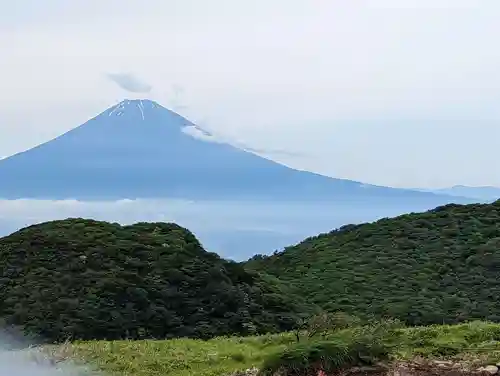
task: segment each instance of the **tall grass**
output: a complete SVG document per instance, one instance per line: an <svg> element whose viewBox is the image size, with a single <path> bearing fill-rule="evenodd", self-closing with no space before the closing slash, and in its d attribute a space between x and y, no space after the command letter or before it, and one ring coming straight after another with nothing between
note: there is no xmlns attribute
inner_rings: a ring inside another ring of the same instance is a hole
<svg viewBox="0 0 500 376"><path fill-rule="evenodd" d="M266 356L270 353L284 350L295 341L293 336L288 334L241 338L235 337L229 338L223 337L205 341L189 339L125 341L112 341L78 342L73 344L73 356L89 362L110 375L134 376L214 376L229 375L235 371L248 369L261 364Z"/></svg>
<svg viewBox="0 0 500 376"><path fill-rule="evenodd" d="M207 341L187 339L165 340L76 342L64 351L71 357L84 360L111 375L130 376L213 376L230 375L236 371L256 367L265 375L276 369L283 368L300 370L322 367L330 370L356 364L369 364L381 359L410 360L416 357L424 357L430 359L452 359L483 364L496 364L500 359L500 325L486 322L472 322L459 325L437 325L425 327L403 328L394 323L383 322L364 326L348 328L297 343L294 333L290 333L241 338L218 338Z"/></svg>
<svg viewBox="0 0 500 376"><path fill-rule="evenodd" d="M372 366L389 358L392 340L400 324L389 320L376 323L337 331L322 336L319 340L309 336L306 342L299 342L278 353L270 354L264 361L261 367L260 376L271 376L279 373L288 376L317 375L319 370L332 374L353 366Z"/></svg>
<svg viewBox="0 0 500 376"><path fill-rule="evenodd" d="M456 325L436 325L421 327L406 328L400 333L398 347L395 349L397 358L407 359L418 356L420 357L445 359L476 358L487 356L490 362L500 362L500 325L495 323L476 321L472 322Z"/></svg>

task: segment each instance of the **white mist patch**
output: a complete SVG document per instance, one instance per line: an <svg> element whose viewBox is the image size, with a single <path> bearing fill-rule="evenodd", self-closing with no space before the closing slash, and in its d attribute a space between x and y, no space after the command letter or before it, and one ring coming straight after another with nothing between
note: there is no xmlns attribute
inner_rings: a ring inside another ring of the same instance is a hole
<svg viewBox="0 0 500 376"><path fill-rule="evenodd" d="M215 135L196 125L189 125L182 128L182 132L196 139L204 141L222 144L226 144L262 157L276 161L278 156L295 157L303 157L304 155L296 152L281 150L256 148L252 147L241 141L224 137L220 135ZM281 164L288 166L287 164L280 161Z"/></svg>
<svg viewBox="0 0 500 376"><path fill-rule="evenodd" d="M195 125L189 125L191 126L186 126L182 128L182 132L194 138L205 141L210 142L220 143L224 143L224 141L220 140L214 136L214 135L207 131Z"/></svg>
<svg viewBox="0 0 500 376"><path fill-rule="evenodd" d="M83 365L78 365L68 358L61 358L62 354L58 354L56 349L53 353L43 350L39 347L31 347L20 349L14 347L4 339L0 338L0 376L86 376L97 375L101 373ZM64 349L64 346L60 348Z"/></svg>

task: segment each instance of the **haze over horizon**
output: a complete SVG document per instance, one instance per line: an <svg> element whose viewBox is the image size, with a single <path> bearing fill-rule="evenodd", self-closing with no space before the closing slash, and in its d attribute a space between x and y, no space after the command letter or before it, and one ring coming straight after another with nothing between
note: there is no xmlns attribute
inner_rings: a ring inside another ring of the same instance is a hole
<svg viewBox="0 0 500 376"><path fill-rule="evenodd" d="M4 4L0 22L0 48L5 52L0 73L3 89L0 99L0 156L6 156L37 145L81 124L122 99L140 97L153 99L212 132L255 148L287 151L274 158L291 165L336 177L395 187L443 187L457 185L500 186L500 177L495 165L498 156L500 78L498 71L500 53L490 42L500 36L497 20L500 15L500 3L492 1L405 1L403 5L396 1L276 1L271 4L260 0L247 4L216 0L207 4L190 0L179 2L150 0L147 6L138 7L134 0L74 2L69 8L60 0L35 1L20 0Z"/></svg>

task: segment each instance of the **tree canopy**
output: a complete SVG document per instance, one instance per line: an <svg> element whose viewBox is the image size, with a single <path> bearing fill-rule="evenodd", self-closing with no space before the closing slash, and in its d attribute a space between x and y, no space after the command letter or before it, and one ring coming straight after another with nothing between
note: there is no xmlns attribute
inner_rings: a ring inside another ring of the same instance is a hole
<svg viewBox="0 0 500 376"><path fill-rule="evenodd" d="M173 223L139 223L129 226L83 219L68 219L43 223L25 228L0 240L0 319L9 325L22 327L24 331L40 336L46 340L60 341L67 339L121 339L187 337L205 338L228 334L246 334L287 330L293 327L299 311L296 299L288 297L286 288L275 278L244 269L242 265L222 259L214 253L206 252L192 233Z"/></svg>
<svg viewBox="0 0 500 376"><path fill-rule="evenodd" d="M424 213L413 213L366 224L345 226L332 232L313 237L269 257L257 256L248 261L247 267L274 275L294 288L310 301L329 311L341 311L359 316L387 316L397 318L411 325L438 323L451 323L473 319L500 320L500 200L492 204L446 205Z"/></svg>
<svg viewBox="0 0 500 376"><path fill-rule="evenodd" d="M500 321L500 200L492 204L446 205L424 213L413 213L365 224L344 226L329 233L318 235L270 256L256 256L245 263L235 263L205 251L194 235L186 229L171 223L139 223L129 226L83 219L70 219L31 226L0 239L0 320L49 340L195 337L206 338L229 334L249 334L290 330L317 307L364 318L393 317L412 325L457 322L474 319Z"/></svg>

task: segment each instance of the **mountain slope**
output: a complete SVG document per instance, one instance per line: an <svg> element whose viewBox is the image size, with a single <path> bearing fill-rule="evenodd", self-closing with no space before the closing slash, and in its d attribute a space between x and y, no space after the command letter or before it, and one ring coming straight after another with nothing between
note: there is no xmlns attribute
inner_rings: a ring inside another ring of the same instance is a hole
<svg viewBox="0 0 500 376"><path fill-rule="evenodd" d="M99 199L148 198L171 197L194 199L233 199L250 198L254 199L349 200L363 201L376 199L415 200L432 206L452 201L471 202L464 199L439 196L434 194L366 185L354 181L335 179L312 173L296 170L224 143L214 142L212 137L179 115L150 100L126 100L102 113L84 124L48 142L0 161L0 198ZM203 137L193 137L192 131Z"/></svg>
<svg viewBox="0 0 500 376"><path fill-rule="evenodd" d="M500 265L500 200L493 204L459 205L448 205L423 213L405 215L368 224L344 226L338 230L307 239L301 243L269 257L258 256L250 260L246 266L274 275L294 287L311 302L333 311L343 311L356 315L393 316L412 324L449 323L473 318L500 321L500 307L497 302L500 291L499 271Z"/></svg>
<svg viewBox="0 0 500 376"><path fill-rule="evenodd" d="M25 330L49 340L80 339L106 339L192 337L205 338L221 335L288 330L294 325L298 311L295 298L287 297L286 290L275 279L247 271L239 264L223 260L215 254L206 252L191 232L172 223L139 223L129 226L82 219L69 219L30 226L0 240L0 321L22 326Z"/></svg>

